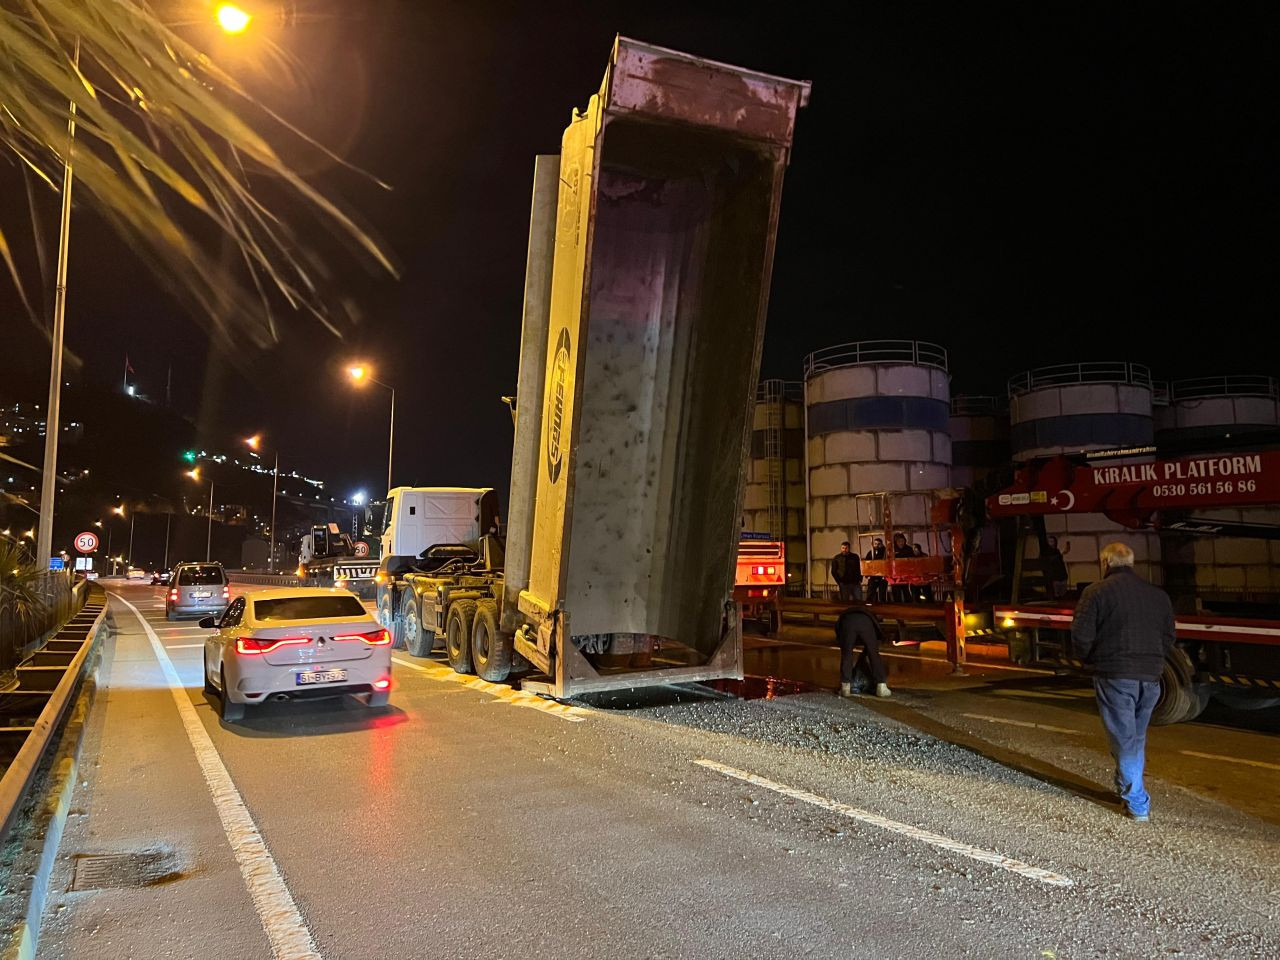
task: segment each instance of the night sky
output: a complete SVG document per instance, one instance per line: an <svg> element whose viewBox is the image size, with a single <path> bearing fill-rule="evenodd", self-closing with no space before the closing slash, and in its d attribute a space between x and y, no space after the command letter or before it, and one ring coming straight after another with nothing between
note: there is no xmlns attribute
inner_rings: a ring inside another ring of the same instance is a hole
<svg viewBox="0 0 1280 960"><path fill-rule="evenodd" d="M255 90L290 119L395 189L387 193L346 170L311 171L377 230L403 266L402 281L379 277L355 258L334 257L368 320L341 342L308 320L290 321L278 349L226 357L86 211L76 211L67 345L86 361L83 377L119 380L127 351L143 392L160 398L172 363L175 405L196 419L209 446L229 448L233 438L260 429L278 441L284 463L331 479L339 497L361 486L378 492L385 472L386 393L352 391L340 378L344 360L361 356L398 388L397 483L507 485L511 422L498 397L514 392L533 156L555 151L572 110L597 89L615 32L759 70L814 81L811 105L800 117L783 202L765 357L765 376L799 379L803 355L819 347L860 339L919 337L948 347L955 393L1003 393L1006 377L1030 366L1081 360L1139 360L1163 379L1234 372L1273 374L1278 266L1277 51L1280 17L1275 3L1123 5L1114 3L782 5L703 14L689 4L544 2L529 4L307 0L300 23L277 35L308 76L304 87L283 89L255 76ZM8 289L0 295L7 358L19 362L0 395L43 401L48 351L16 315ZM0 169L0 212L8 223L27 206L12 168Z"/></svg>

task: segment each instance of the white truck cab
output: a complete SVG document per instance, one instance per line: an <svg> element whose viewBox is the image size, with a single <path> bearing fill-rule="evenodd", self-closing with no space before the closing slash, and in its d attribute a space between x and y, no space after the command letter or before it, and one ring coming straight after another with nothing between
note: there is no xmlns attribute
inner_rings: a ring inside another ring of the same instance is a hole
<svg viewBox="0 0 1280 960"><path fill-rule="evenodd" d="M464 545L478 551L481 536L496 529L498 521L497 498L492 488L431 487L398 487L389 492L381 541L382 568L393 572L406 561L419 557L428 548L438 545Z"/></svg>

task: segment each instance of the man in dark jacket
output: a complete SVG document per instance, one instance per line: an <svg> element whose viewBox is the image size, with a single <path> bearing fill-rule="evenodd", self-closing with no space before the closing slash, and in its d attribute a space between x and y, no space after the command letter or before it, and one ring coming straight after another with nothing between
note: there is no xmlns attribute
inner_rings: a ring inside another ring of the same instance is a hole
<svg viewBox="0 0 1280 960"><path fill-rule="evenodd" d="M865 660L875 688L875 695L882 698L891 696L891 691L887 684L887 672L879 653L879 646L882 635L878 619L866 607L852 607L841 614L836 623L836 636L841 652L841 677L840 696L845 697L854 697L853 684L856 667L853 651L860 644L864 649L858 660L859 665Z"/></svg>
<svg viewBox="0 0 1280 960"><path fill-rule="evenodd" d="M831 560L830 569L832 578L837 584L838 596L841 601L859 601L863 600L861 561L857 554L851 552L849 541L843 541L839 553Z"/></svg>
<svg viewBox="0 0 1280 960"><path fill-rule="evenodd" d="M1073 652L1093 671L1096 700L1116 764L1115 787L1132 820L1149 821L1150 799L1143 782L1147 728L1159 695L1159 681L1167 654L1174 642L1174 616L1171 602L1163 590L1141 579L1133 570L1134 552L1121 542L1107 544L1099 554L1105 578L1085 589L1075 610L1072 631Z"/></svg>
<svg viewBox="0 0 1280 960"><path fill-rule="evenodd" d="M886 578L873 576L868 578L869 599L873 602L885 602L888 598L888 582ZM872 547L866 554L865 559L869 561L886 559L886 549L883 539L875 536Z"/></svg>

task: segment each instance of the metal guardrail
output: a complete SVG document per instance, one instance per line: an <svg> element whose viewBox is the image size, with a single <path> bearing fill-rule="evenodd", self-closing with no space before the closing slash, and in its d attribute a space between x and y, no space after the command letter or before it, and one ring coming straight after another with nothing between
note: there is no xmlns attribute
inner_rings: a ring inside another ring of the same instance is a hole
<svg viewBox="0 0 1280 960"><path fill-rule="evenodd" d="M1185 379L1172 382L1168 387L1169 400L1175 403L1188 400L1229 397L1253 397L1280 400L1280 381L1273 377L1258 375L1225 375L1223 376Z"/></svg>
<svg viewBox="0 0 1280 960"><path fill-rule="evenodd" d="M813 352L806 357L804 363L804 375L806 380L815 374L834 369L855 365L901 363L932 367L945 371L949 371L947 350L941 346L930 342L907 340L868 340L836 345Z"/></svg>
<svg viewBox="0 0 1280 960"><path fill-rule="evenodd" d="M106 618L106 599L101 590L96 590L83 610L96 612L93 621L85 632L74 629L74 617L63 625L59 633L67 632L69 638L83 637L79 647L40 711L24 741L0 779L0 842L7 836L24 802L48 749L52 744L69 707L77 695L89 658ZM0 691L0 699L20 690Z"/></svg>
<svg viewBox="0 0 1280 960"><path fill-rule="evenodd" d="M1007 384L1009 397L1019 396L1034 390L1070 385L1115 383L1151 388L1153 384L1149 367L1143 364L1118 361L1103 361L1047 366L1025 371L1010 378Z"/></svg>
<svg viewBox="0 0 1280 960"><path fill-rule="evenodd" d="M288 574L249 573L231 570L226 573L230 581L250 584L270 586L304 586L303 581L295 575Z"/></svg>

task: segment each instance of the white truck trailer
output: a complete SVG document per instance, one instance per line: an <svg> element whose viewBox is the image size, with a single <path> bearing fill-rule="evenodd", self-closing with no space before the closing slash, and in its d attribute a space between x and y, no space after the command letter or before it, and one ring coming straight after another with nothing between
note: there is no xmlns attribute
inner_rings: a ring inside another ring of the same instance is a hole
<svg viewBox="0 0 1280 960"><path fill-rule="evenodd" d="M536 159L506 538L496 532L497 505L491 491L473 490L454 498L428 490L392 490L379 575L379 610L385 624L422 654L441 640L455 669L497 680L528 664L523 688L558 697L636 686L742 676L741 629L733 589L750 415L758 375L780 198L797 112L807 101L810 85L734 67L619 37L600 89L565 130L561 154ZM410 500L428 510L468 502L467 537L429 542L408 535Z"/></svg>

